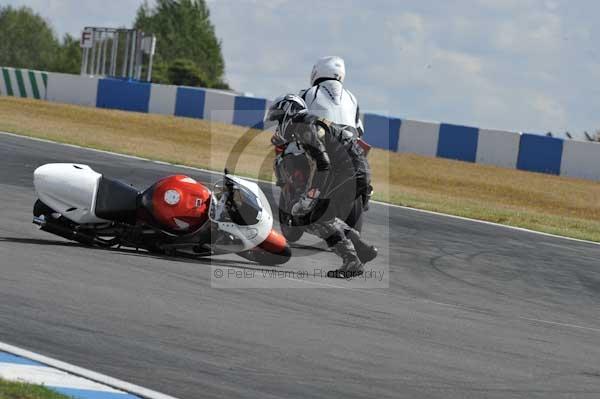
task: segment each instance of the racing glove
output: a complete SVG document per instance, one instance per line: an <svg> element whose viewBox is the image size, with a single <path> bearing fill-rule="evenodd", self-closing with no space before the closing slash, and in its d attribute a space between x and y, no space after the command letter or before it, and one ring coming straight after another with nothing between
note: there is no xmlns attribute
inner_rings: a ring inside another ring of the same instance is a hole
<svg viewBox="0 0 600 399"><path fill-rule="evenodd" d="M292 207L292 216L304 216L310 213L314 208L317 202L319 194L319 189L310 189L307 193L303 194L300 198Z"/></svg>

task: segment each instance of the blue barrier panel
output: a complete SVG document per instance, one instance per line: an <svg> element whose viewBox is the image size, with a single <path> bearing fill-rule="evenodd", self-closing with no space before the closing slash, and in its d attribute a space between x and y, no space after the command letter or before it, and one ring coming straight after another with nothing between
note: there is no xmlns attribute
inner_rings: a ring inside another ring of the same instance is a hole
<svg viewBox="0 0 600 399"><path fill-rule="evenodd" d="M205 91L201 89L182 87L178 87L176 96L175 113L176 116L180 116L203 119L204 117Z"/></svg>
<svg viewBox="0 0 600 399"><path fill-rule="evenodd" d="M147 83L137 82L115 79L100 79L98 83L98 90L96 102L96 107L141 112L148 112L148 108L150 96L151 84Z"/></svg>
<svg viewBox="0 0 600 399"><path fill-rule="evenodd" d="M252 127L259 129L263 129L264 125L264 120L266 109L266 99L239 96L235 98L234 107L233 124L238 125Z"/></svg>
<svg viewBox="0 0 600 399"><path fill-rule="evenodd" d="M441 123L440 127L437 153L437 157L459 160L469 162L475 162L476 160L479 131L478 128Z"/></svg>
<svg viewBox="0 0 600 399"><path fill-rule="evenodd" d="M559 175L560 173L563 149L563 141L562 139L532 134L524 134L521 135L519 147L519 152L517 164L517 168L522 170Z"/></svg>
<svg viewBox="0 0 600 399"><path fill-rule="evenodd" d="M397 151L401 123L401 119L395 118L389 118L384 116L373 114L364 114L364 140L374 147L392 151Z"/></svg>

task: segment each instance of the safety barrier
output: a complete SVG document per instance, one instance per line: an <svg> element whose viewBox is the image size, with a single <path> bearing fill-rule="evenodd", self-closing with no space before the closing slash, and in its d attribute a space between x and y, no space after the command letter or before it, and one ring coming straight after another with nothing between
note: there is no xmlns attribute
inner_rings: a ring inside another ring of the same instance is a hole
<svg viewBox="0 0 600 399"><path fill-rule="evenodd" d="M46 90L48 78L48 74L46 72L15 68L2 67L0 70L0 95L7 96L12 96L25 98L46 99Z"/></svg>
<svg viewBox="0 0 600 399"><path fill-rule="evenodd" d="M366 141L375 147L397 152L403 152L543 173L596 180L600 180L600 144L585 142L571 141L534 134L485 129L453 124L410 120L367 113L362 115ZM8 68L0 68L0 95L27 97L59 102L104 108L195 118L262 129L266 127L262 121L271 102L264 99L237 95L229 92L217 90L145 83L108 78L91 77Z"/></svg>
<svg viewBox="0 0 600 399"><path fill-rule="evenodd" d="M413 153L423 155L491 165L528 171L595 180L600 180L600 143L566 140L545 136L540 134L522 133L478 128L458 125L393 118L368 113L363 115L366 140L374 146L392 151Z"/></svg>
<svg viewBox="0 0 600 399"><path fill-rule="evenodd" d="M46 98L49 101L88 106L95 107L97 102L98 84L99 78L93 77L83 78L78 75L74 75L58 73L48 73L48 88Z"/></svg>

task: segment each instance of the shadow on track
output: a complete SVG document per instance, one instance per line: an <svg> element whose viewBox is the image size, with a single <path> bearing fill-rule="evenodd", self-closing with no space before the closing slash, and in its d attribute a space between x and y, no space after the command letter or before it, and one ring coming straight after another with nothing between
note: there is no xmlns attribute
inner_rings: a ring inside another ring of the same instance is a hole
<svg viewBox="0 0 600 399"><path fill-rule="evenodd" d="M8 242L24 244L55 246L81 247L85 247L84 245L74 242L69 242L53 240L36 239L20 237L0 237L0 242Z"/></svg>
<svg viewBox="0 0 600 399"><path fill-rule="evenodd" d="M79 248L95 251L103 251L118 254L122 256L127 256L139 258L148 258L168 261L173 262L211 266L227 267L246 270L267 271L278 270L276 266L267 266L241 259L239 260L224 259L217 257L220 255L208 256L195 256L191 254L181 253L181 252L171 256L160 254L151 253L143 249L137 249L123 247L117 248L104 248L88 246L74 242L51 240L37 239L21 237L0 237L0 242L9 242L23 244L50 246L57 246ZM319 250L319 248L307 246L302 247Z"/></svg>

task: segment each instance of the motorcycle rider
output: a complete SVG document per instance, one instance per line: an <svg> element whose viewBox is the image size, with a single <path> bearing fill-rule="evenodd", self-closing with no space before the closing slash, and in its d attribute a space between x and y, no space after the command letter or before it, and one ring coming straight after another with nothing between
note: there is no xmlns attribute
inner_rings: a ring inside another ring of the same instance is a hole
<svg viewBox="0 0 600 399"><path fill-rule="evenodd" d="M345 64L342 58L335 56L328 56L318 60L313 67L310 77L310 81L311 87L300 92L299 94L306 103L309 113L341 125L346 125L358 138L362 137L364 131L360 115L358 103L354 95L349 91L343 87L345 75Z"/></svg>
<svg viewBox="0 0 600 399"><path fill-rule="evenodd" d="M358 144L362 148L365 159L371 147L362 139L364 128L361 120L358 102L353 94L342 86L346 73L344 60L340 57L334 56L327 56L318 60L313 67L310 77L311 88L301 91L299 95L305 100L309 113L338 124L347 126L346 130L351 132L359 139ZM373 191L371 186L369 191L365 197L363 205L364 211L368 210L368 204Z"/></svg>
<svg viewBox="0 0 600 399"><path fill-rule="evenodd" d="M280 143L296 142L305 152L310 164L310 175L304 192L291 209L295 225L305 225L308 231L322 238L344 262L339 269L328 272L328 277L349 278L361 275L364 269L364 264L377 256L377 249L363 241L358 232L350 227L336 215L349 213L358 197L367 195L369 188L369 167L353 133L344 125L337 124L309 113L304 100L292 93L275 100L268 110L266 120L279 122L273 140Z"/></svg>

